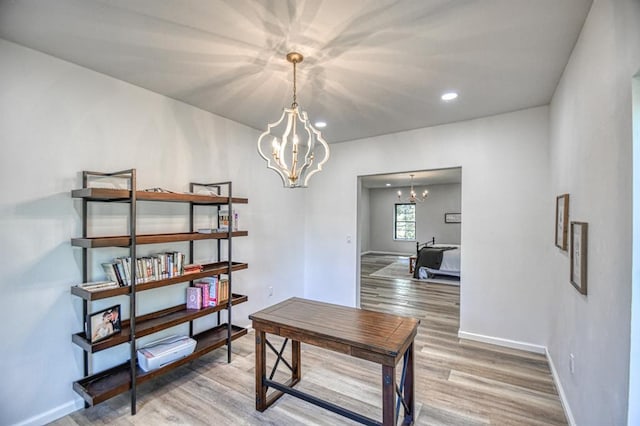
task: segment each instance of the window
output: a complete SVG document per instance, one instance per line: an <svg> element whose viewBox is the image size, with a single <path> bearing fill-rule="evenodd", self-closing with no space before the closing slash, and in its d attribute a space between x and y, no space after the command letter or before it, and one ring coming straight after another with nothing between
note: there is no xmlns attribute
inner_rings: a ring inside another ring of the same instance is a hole
<svg viewBox="0 0 640 426"><path fill-rule="evenodd" d="M395 204L394 225L394 239L399 240L416 240L416 223L415 204L407 203L402 204Z"/></svg>

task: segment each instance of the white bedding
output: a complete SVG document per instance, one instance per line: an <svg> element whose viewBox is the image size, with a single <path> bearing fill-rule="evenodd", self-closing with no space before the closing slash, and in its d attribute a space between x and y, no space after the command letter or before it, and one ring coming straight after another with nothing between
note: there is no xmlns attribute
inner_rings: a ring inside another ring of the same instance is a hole
<svg viewBox="0 0 640 426"><path fill-rule="evenodd" d="M440 269L433 269L425 267L419 267L418 274L419 278L424 279L428 278L429 274L436 274L460 277L460 245L456 244L435 244L430 247L456 247L456 249L446 250L443 253L443 257Z"/></svg>

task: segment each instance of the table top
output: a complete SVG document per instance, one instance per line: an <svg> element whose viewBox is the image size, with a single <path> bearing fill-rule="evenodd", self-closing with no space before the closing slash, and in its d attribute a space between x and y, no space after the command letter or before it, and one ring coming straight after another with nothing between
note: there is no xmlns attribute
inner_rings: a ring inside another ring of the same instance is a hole
<svg viewBox="0 0 640 426"><path fill-rule="evenodd" d="M332 342L387 356L395 357L402 355L417 333L417 328L420 322L418 319L315 301L298 298L291 298L272 306L268 307L249 316L253 321L254 328L261 330L263 325L287 330L288 334L299 335L311 339L311 344L318 340ZM332 348L330 344L321 344L317 345Z"/></svg>

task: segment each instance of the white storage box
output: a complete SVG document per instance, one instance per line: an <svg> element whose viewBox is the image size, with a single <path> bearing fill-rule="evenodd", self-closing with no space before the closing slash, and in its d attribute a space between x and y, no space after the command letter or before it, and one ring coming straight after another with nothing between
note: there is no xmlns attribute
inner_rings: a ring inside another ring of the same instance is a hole
<svg viewBox="0 0 640 426"><path fill-rule="evenodd" d="M170 336L150 343L137 351L138 364L145 372L156 369L187 356L191 354L195 350L196 342L195 340L186 336Z"/></svg>

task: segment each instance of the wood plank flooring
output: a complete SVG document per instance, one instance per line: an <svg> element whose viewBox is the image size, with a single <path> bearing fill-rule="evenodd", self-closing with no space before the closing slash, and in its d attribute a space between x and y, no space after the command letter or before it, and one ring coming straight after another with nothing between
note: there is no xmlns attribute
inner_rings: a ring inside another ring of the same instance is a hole
<svg viewBox="0 0 640 426"><path fill-rule="evenodd" d="M394 256L365 255L362 259L361 304L363 308L421 318L421 323L415 345L417 425L565 425L566 421L545 356L459 339L457 335L459 320L459 287L369 276L373 272L397 260ZM254 333L250 333L233 344L233 361L226 364L226 349L221 349L139 387L138 398L138 413L131 417L128 394L121 395L97 406L75 412L53 423L59 426L103 424L134 425L326 425L350 425L354 422L287 395L263 413L254 410ZM302 349L302 380L296 387L368 416L381 419L381 390L379 365L303 344ZM268 365L272 365L276 357L268 352ZM275 347L279 347L280 339L269 337ZM284 377L284 371L279 371L275 379Z"/></svg>

